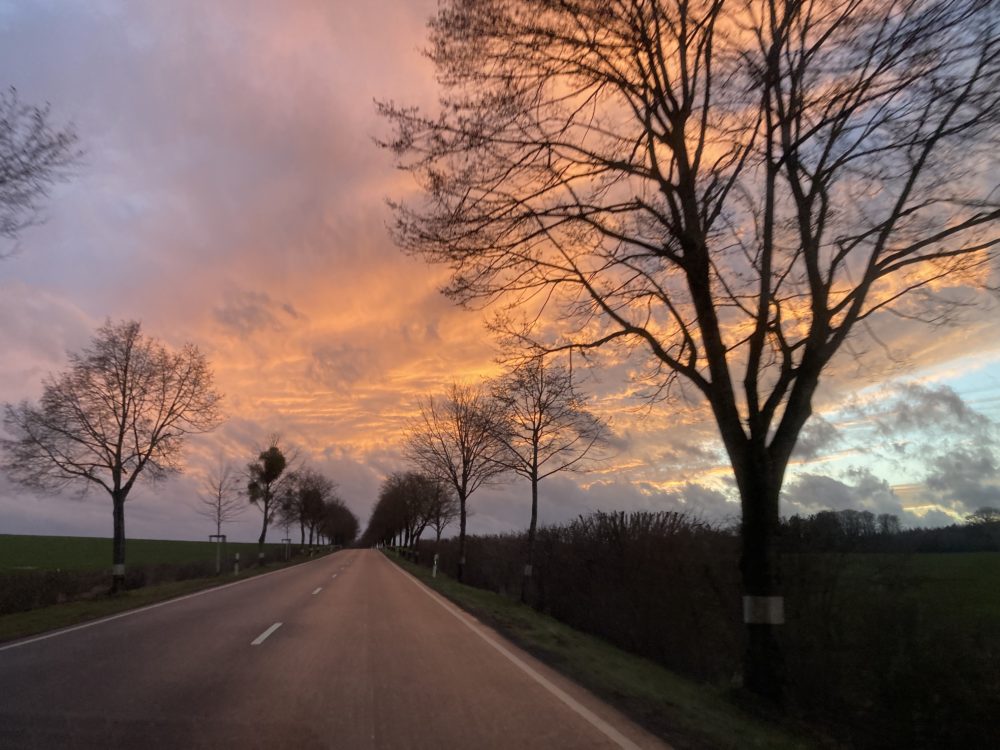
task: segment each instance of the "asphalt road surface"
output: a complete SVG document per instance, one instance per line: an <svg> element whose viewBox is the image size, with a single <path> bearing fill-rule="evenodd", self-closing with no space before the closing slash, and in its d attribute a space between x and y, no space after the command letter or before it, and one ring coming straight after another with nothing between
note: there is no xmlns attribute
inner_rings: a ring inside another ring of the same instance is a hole
<svg viewBox="0 0 1000 750"><path fill-rule="evenodd" d="M595 697L544 666L438 596L373 550L348 550L287 569L57 633L0 646L0 747L33 748L428 748L648 748L664 746Z"/></svg>

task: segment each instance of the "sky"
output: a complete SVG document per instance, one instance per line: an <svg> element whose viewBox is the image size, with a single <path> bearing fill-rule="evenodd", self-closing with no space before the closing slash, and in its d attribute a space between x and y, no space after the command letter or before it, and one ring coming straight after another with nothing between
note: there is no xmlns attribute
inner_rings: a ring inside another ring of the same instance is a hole
<svg viewBox="0 0 1000 750"><path fill-rule="evenodd" d="M340 493L364 524L386 474L407 468L401 449L403 430L427 395L501 371L481 314L458 309L439 293L447 271L403 255L390 239L386 198L407 198L416 186L373 141L390 131L376 113L375 100L433 107L437 94L433 68L421 53L435 0L328 0L248 1L0 0L0 85L14 85L27 103L50 103L54 120L73 123L86 154L70 180L52 190L41 225L28 228L0 266L0 402L38 399L43 375L60 371L105 320L140 319L145 332L173 346L194 342L211 361L228 419L216 432L189 440L183 475L137 486L126 506L126 532L134 538L203 538L214 530L196 511L200 486L220 457L242 467L276 434L300 459L338 481ZM1000 506L1000 312L995 299L980 294L951 326L934 328L899 318L883 322L873 338L860 333L825 375L786 481L781 507L784 514L853 508L897 514L906 527L951 524L982 505ZM591 408L611 423L614 447L586 473L555 475L541 485L540 521L561 522L592 510L682 510L716 521L739 515L732 475L704 404L680 400L652 405L638 398L630 374L643 370L639 357L610 366L576 367ZM31 493L0 477L0 533L111 535L111 500L100 492ZM524 482L512 481L473 495L471 533L498 533L527 527L530 496ZM260 513L250 508L225 530L232 539L251 540L259 533Z"/></svg>

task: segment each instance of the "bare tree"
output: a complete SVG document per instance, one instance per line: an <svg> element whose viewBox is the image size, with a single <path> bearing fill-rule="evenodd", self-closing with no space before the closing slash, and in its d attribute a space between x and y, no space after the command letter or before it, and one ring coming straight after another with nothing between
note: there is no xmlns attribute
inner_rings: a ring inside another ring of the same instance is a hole
<svg viewBox="0 0 1000 750"><path fill-rule="evenodd" d="M309 535L308 544L312 546L317 532L325 514L325 505L335 497L336 483L324 475L309 467L305 467L289 476L289 481L286 489L291 498L291 507L293 511L293 518L299 522L302 536L302 543L305 543L304 533L307 528Z"/></svg>
<svg viewBox="0 0 1000 750"><path fill-rule="evenodd" d="M0 94L0 235L8 240L15 240L22 229L38 221L41 200L46 197L51 185L67 176L69 167L82 155L76 148L77 137L72 127L54 128L50 122L50 110L48 105L41 107L24 104L19 98L17 90L12 87Z"/></svg>
<svg viewBox="0 0 1000 750"><path fill-rule="evenodd" d="M211 519L216 526L216 535L221 535L222 524L232 521L247 509L242 496L242 484L239 476L228 462L220 460L218 465L205 479L203 485L204 489L199 495L200 507L196 511L201 515Z"/></svg>
<svg viewBox="0 0 1000 750"><path fill-rule="evenodd" d="M272 435L268 447L260 451L257 459L247 465L247 497L263 513L262 528L258 542L258 555L262 556L268 527L281 509L280 499L283 487L291 473L285 473L289 461L279 446L279 436Z"/></svg>
<svg viewBox="0 0 1000 750"><path fill-rule="evenodd" d="M428 488L430 495L430 499L427 509L428 525L435 531L435 550L439 546L441 537L445 528L459 518L460 510L456 497L447 484L436 478L425 476L424 481L428 483Z"/></svg>
<svg viewBox="0 0 1000 750"><path fill-rule="evenodd" d="M784 621L777 542L779 495L789 458L810 412L820 376L855 328L880 320L884 311L934 321L962 303L961 286L986 283L999 238L996 156L1000 116L1000 36L995 2L988 0L767 0L759 3L742 0L448 0L431 23L431 56L445 91L439 116L389 104L381 107L398 129L388 145L426 189L423 205L397 207L397 238L404 249L454 270L448 293L465 304L498 303L496 327L509 343L529 346L536 353L619 345L645 351L652 396L667 395L672 384L684 383L708 403L733 468L742 506L744 617L748 637L743 683L753 692L779 699L784 681L776 628Z"/></svg>
<svg viewBox="0 0 1000 750"><path fill-rule="evenodd" d="M446 397L437 399L432 397L422 404L420 417L410 424L407 432L405 453L422 472L442 481L455 491L459 505L459 555L457 577L460 582L464 577L467 510L468 498L479 488L496 478L506 470L497 460L503 447L495 440L496 424L500 418L498 406L481 388L453 383Z"/></svg>
<svg viewBox="0 0 1000 750"><path fill-rule="evenodd" d="M563 367L547 366L543 359L531 359L495 381L492 388L493 396L502 406L503 419L495 436L505 449L497 459L508 469L529 480L531 488L531 515L527 538L526 560L523 572L521 597L525 600L532 571L538 511L538 486L541 480L559 472L578 470L587 459L594 457L594 450L606 440L606 424L586 409L581 395L577 392L570 371Z"/></svg>
<svg viewBox="0 0 1000 750"><path fill-rule="evenodd" d="M187 435L206 432L218 426L220 395L214 390L212 373L204 356L192 343L172 352L155 339L143 335L138 322L105 323L82 353L69 353L69 370L44 380L40 404L5 404L4 425L13 438L0 441L4 468L13 480L38 488L58 488L74 483L100 486L112 497L114 525L112 592L118 592L124 581L125 565L124 503L142 472L155 482L181 469L181 450Z"/></svg>

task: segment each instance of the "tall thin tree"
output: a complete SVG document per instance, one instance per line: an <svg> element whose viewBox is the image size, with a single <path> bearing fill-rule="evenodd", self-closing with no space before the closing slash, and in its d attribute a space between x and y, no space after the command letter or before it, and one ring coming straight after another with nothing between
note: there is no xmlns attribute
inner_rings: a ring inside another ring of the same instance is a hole
<svg viewBox="0 0 1000 750"><path fill-rule="evenodd" d="M222 525L235 519L247 509L241 494L242 488L239 475L227 461L220 459L218 464L202 483L203 489L199 494L199 506L197 510L199 514L212 520L216 527L216 535L220 537Z"/></svg>
<svg viewBox="0 0 1000 750"><path fill-rule="evenodd" d="M492 384L493 397L502 405L502 418L495 438L505 447L497 459L506 467L529 481L531 490L531 511L522 581L521 599L526 600L529 582L533 573L534 553L538 514L538 490L540 481L558 472L579 470L587 459L595 459L595 449L604 444L607 434L607 425L587 409L583 398L576 388L570 371L563 367L546 365L543 359L531 359L500 378Z"/></svg>
<svg viewBox="0 0 1000 750"><path fill-rule="evenodd" d="M408 426L405 448L406 455L421 471L446 483L454 490L459 504L459 553L457 579L463 580L466 562L466 532L469 498L476 490L499 477L506 469L497 460L503 448L495 439L496 425L500 418L498 406L481 387L453 383L445 397L429 399L421 405L420 416Z"/></svg>

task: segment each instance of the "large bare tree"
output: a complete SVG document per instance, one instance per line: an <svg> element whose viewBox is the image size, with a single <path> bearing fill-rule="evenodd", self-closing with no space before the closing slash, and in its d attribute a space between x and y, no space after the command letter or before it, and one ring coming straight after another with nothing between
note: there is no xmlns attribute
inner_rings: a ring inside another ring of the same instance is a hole
<svg viewBox="0 0 1000 750"><path fill-rule="evenodd" d="M424 187L425 202L397 206L397 237L404 249L453 269L449 293L465 304L497 303L497 327L508 340L544 352L616 345L645 352L656 393L680 381L708 402L733 468L742 506L744 617L748 634L744 681L749 690L779 698L783 679L776 631L784 616L777 545L779 492L793 448L809 416L820 376L853 331L889 312L932 320L961 302L962 285L987 283L998 240L997 146L1000 115L1000 37L996 2L980 0L445 0L431 24L431 56L444 91L439 115L383 104L397 131L387 144Z"/></svg>
<svg viewBox="0 0 1000 750"><path fill-rule="evenodd" d="M75 130L70 126L59 128L52 125L49 106L28 105L22 102L16 89L12 87L0 94L0 235L7 240L16 240L20 231L39 220L40 204L54 183L66 177L72 164L80 158ZM4 257L4 249L0 247L0 258Z"/></svg>
<svg viewBox="0 0 1000 750"><path fill-rule="evenodd" d="M459 581L463 580L466 561L465 554L468 499L475 491L504 472L506 468L497 460L504 448L495 438L496 426L500 418L499 405L480 387L454 383L444 398L432 397L422 404L420 416L410 424L407 432L405 450L407 457L424 473L444 482L455 491L459 506L459 554L457 576Z"/></svg>
<svg viewBox="0 0 1000 750"><path fill-rule="evenodd" d="M492 386L493 396L502 406L502 418L496 436L505 449L498 458L508 469L529 480L531 491L531 510L521 594L522 600L526 600L528 583L533 571L535 537L537 528L539 482L558 472L579 470L588 458L595 459L595 449L603 444L607 436L607 425L587 409L582 396L576 389L571 372L564 367L548 365L541 359L530 359L494 382Z"/></svg>
<svg viewBox="0 0 1000 750"><path fill-rule="evenodd" d="M40 403L5 404L4 423L11 438L0 441L4 469L13 480L36 488L58 488L74 483L100 486L111 496L113 507L113 593L119 590L125 579L124 505L140 474L157 481L181 469L181 451L187 435L209 431L220 423L220 395L214 390L212 373L204 356L192 343L172 352L157 340L143 334L137 321L104 324L81 353L69 353L69 367L65 372L45 378Z"/></svg>

